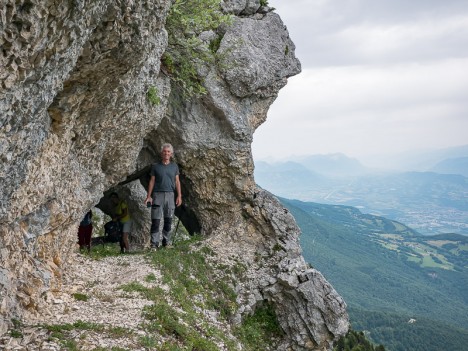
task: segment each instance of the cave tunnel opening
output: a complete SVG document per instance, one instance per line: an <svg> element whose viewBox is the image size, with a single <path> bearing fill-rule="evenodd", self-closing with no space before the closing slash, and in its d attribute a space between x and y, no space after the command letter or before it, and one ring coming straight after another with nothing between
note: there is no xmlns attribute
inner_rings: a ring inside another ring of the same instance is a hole
<svg viewBox="0 0 468 351"><path fill-rule="evenodd" d="M144 202L147 192L150 176L151 164L147 164L129 176L123 181L115 186L106 190L96 207L106 215L109 221L115 216L116 206L111 200L111 194L117 193L120 200L122 200L126 203L132 222L132 228L129 237L130 247L134 249L144 249L150 245L151 211ZM184 195L182 205L175 208L174 216L171 227L172 239L179 240L184 234L191 236L201 232L201 227L195 211L192 207L193 201L192 197ZM183 195L188 194L189 191L188 180L181 165L179 177ZM100 236L106 234L101 231Z"/></svg>

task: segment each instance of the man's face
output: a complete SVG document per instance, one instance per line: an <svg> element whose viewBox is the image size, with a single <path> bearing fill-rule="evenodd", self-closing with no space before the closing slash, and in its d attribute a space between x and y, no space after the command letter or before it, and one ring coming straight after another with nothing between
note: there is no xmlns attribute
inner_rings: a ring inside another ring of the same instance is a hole
<svg viewBox="0 0 468 351"><path fill-rule="evenodd" d="M172 153L170 149L171 148L163 148L162 153L161 151L163 161L169 161L172 155Z"/></svg>

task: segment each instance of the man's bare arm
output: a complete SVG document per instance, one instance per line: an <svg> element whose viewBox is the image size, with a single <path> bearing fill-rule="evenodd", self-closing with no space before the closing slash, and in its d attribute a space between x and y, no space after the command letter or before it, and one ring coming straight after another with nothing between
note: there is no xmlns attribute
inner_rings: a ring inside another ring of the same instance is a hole
<svg viewBox="0 0 468 351"><path fill-rule="evenodd" d="M148 186L148 190L147 197L144 202L145 203L149 202L152 203L153 201L152 196L152 192L154 187L155 181L155 176L151 176L150 181Z"/></svg>
<svg viewBox="0 0 468 351"><path fill-rule="evenodd" d="M179 176L180 175L176 175L175 180L176 189L177 193L176 204L177 207L181 205L182 203L181 185L180 183Z"/></svg>

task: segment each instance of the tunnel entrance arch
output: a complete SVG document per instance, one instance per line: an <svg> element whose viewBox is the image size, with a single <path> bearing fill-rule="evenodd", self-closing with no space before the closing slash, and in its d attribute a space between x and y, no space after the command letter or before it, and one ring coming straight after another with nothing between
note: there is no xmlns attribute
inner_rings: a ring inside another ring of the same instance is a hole
<svg viewBox="0 0 468 351"><path fill-rule="evenodd" d="M104 192L103 196L96 206L98 208L106 214L112 217L115 205L110 200L110 195L115 192L127 203L130 215L133 222L133 227L130 236L130 246L136 249L143 249L149 247L150 239L151 215L151 211L144 202L147 194L148 185L150 177L150 170L151 166L150 164L131 175L124 181ZM172 232L179 222L187 231L189 235L193 235L197 233L201 233L201 226L195 211L192 207L189 196L183 198L183 204L175 209L175 214L176 218L172 225ZM181 168L180 180L183 194L188 192L187 180Z"/></svg>

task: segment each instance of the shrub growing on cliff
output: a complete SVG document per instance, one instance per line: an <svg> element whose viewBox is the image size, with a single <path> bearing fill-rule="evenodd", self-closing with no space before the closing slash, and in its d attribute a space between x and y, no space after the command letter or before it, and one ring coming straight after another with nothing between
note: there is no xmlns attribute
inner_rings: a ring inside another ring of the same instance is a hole
<svg viewBox="0 0 468 351"><path fill-rule="evenodd" d="M200 96L206 94L202 79L199 75L197 70L197 66L203 63L213 63L215 59L213 51L217 44L206 45L199 37L200 33L207 31L214 30L222 24L231 23L231 16L222 13L220 6L220 0L176 0L172 6L166 21L166 28L168 32L168 46L162 58L162 62L173 83L182 90L182 94L187 98ZM219 42L219 37L213 40Z"/></svg>
<svg viewBox="0 0 468 351"><path fill-rule="evenodd" d="M271 345L283 335L283 332L278 322L276 314L273 306L269 304L266 304L257 308L252 316L248 316L238 328L237 327L236 333L243 343L247 350L252 351L257 351L264 350L266 345Z"/></svg>
<svg viewBox="0 0 468 351"><path fill-rule="evenodd" d="M364 332L360 331L349 330L346 336L340 338L336 344L333 350L336 351L385 351L385 347L382 345L374 346L365 336Z"/></svg>

